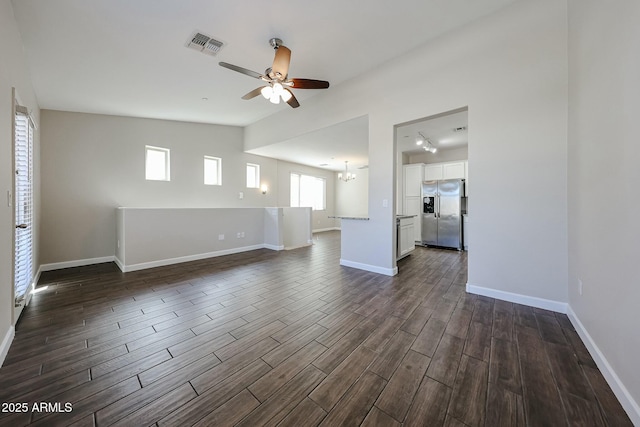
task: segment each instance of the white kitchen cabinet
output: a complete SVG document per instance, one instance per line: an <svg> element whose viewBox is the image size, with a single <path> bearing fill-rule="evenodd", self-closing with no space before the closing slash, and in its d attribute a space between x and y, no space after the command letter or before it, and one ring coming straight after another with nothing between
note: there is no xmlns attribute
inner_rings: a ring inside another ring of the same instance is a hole
<svg viewBox="0 0 640 427"><path fill-rule="evenodd" d="M421 190L423 171L423 166L425 166L421 163L419 164L411 164L403 166L404 174L404 197L417 197L421 196Z"/></svg>
<svg viewBox="0 0 640 427"><path fill-rule="evenodd" d="M421 214L421 196L424 164L421 163L417 164L403 165L403 176L404 180L403 187L403 214L408 215L417 215L409 220L413 223L413 241L421 241L421 224L419 219Z"/></svg>
<svg viewBox="0 0 640 427"><path fill-rule="evenodd" d="M429 181L440 180L444 179L444 173L443 164L427 164L424 168L424 181Z"/></svg>
<svg viewBox="0 0 640 427"><path fill-rule="evenodd" d="M422 242L421 231L421 221L422 201L421 197L405 197L404 215L416 215L412 219L413 225L413 229L414 241L418 242Z"/></svg>
<svg viewBox="0 0 640 427"><path fill-rule="evenodd" d="M424 180L427 181L450 179L466 179L466 161L458 161L456 162L452 162L428 164L424 166Z"/></svg>
<svg viewBox="0 0 640 427"><path fill-rule="evenodd" d="M399 233L397 237L399 239L398 244L398 249L397 258L399 259L407 255L415 249L415 243L413 238L414 234L414 223L413 218L401 218L399 226Z"/></svg>
<svg viewBox="0 0 640 427"><path fill-rule="evenodd" d="M448 163L443 164L443 179L465 179L465 162L454 162Z"/></svg>

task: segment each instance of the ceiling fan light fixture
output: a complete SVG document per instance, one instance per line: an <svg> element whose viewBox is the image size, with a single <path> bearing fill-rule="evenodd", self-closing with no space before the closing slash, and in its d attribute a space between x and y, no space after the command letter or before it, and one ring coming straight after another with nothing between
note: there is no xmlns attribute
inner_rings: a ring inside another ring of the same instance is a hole
<svg viewBox="0 0 640 427"><path fill-rule="evenodd" d="M283 91L281 94L282 99L284 102L288 102L291 98L292 97L292 93L287 90L283 90Z"/></svg>
<svg viewBox="0 0 640 427"><path fill-rule="evenodd" d="M329 87L329 81L298 78L288 79L288 73L291 56L291 50L282 44L282 40L273 37L269 42L275 51L274 59L271 67L267 68L263 74L232 64L224 62L219 62L220 66L262 81L268 85L266 86L257 88L244 95L242 99L247 100L255 98L260 94L274 104L279 104L281 99L293 108L298 108L300 105L296 97L288 88L305 89L325 89ZM206 43L201 41L200 45Z"/></svg>
<svg viewBox="0 0 640 427"><path fill-rule="evenodd" d="M273 92L278 95L280 95L282 94L284 90L283 87L280 83L277 82L273 84Z"/></svg>
<svg viewBox="0 0 640 427"><path fill-rule="evenodd" d="M261 89L261 93L264 98L266 99L270 99L273 93L273 88L272 90L271 86L265 86L265 87Z"/></svg>

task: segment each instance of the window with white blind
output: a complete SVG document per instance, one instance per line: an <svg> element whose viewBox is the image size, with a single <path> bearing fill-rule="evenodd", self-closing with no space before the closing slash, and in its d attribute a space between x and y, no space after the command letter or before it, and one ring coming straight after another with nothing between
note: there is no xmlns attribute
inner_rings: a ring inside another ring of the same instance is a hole
<svg viewBox="0 0 640 427"><path fill-rule="evenodd" d="M290 194L290 207L312 207L313 210L325 210L326 194L326 182L324 178L310 176L295 173L291 173L290 178L291 189Z"/></svg>
<svg viewBox="0 0 640 427"><path fill-rule="evenodd" d="M34 128L26 108L17 105L14 126L14 164L15 170L14 193L15 219L15 242L14 293L16 306L22 301L33 279L33 169L33 140Z"/></svg>
<svg viewBox="0 0 640 427"><path fill-rule="evenodd" d="M221 180L221 159L216 157L204 156L204 185L222 185Z"/></svg>
<svg viewBox="0 0 640 427"><path fill-rule="evenodd" d="M145 176L147 180L170 181L170 149L151 146L145 146Z"/></svg>

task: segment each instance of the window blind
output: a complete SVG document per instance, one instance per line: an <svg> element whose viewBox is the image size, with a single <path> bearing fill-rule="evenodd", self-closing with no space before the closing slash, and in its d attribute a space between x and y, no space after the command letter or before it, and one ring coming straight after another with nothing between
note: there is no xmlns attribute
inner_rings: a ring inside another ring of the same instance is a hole
<svg viewBox="0 0 640 427"><path fill-rule="evenodd" d="M15 188L14 197L16 228L15 235L15 274L14 281L16 305L24 299L25 294L33 279L33 198L32 183L33 173L32 169L33 145L33 138L34 128L27 111L24 107L16 106L15 127Z"/></svg>

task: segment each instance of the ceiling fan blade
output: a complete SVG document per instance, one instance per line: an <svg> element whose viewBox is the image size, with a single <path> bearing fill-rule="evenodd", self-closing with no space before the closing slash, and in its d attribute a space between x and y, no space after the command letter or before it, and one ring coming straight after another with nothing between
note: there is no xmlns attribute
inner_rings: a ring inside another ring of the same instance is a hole
<svg viewBox="0 0 640 427"><path fill-rule="evenodd" d="M298 89L324 89L329 87L329 82L327 81L307 79L295 78L289 79L293 83L291 87Z"/></svg>
<svg viewBox="0 0 640 427"><path fill-rule="evenodd" d="M251 99L261 94L261 90L265 87L259 87L246 94L242 97L242 99L247 100Z"/></svg>
<svg viewBox="0 0 640 427"><path fill-rule="evenodd" d="M220 67L221 66L229 69L249 76L255 78L260 79L264 76L263 75L254 71L241 67L231 64L224 62L219 62Z"/></svg>
<svg viewBox="0 0 640 427"><path fill-rule="evenodd" d="M279 46L276 51L272 67L272 71L275 76L280 78L285 79L288 73L289 66L290 62L291 52L286 46Z"/></svg>
<svg viewBox="0 0 640 427"><path fill-rule="evenodd" d="M285 88L284 90L290 93L291 95L290 99L287 101L286 101L292 108L296 108L300 106L300 105L296 98L291 91Z"/></svg>

